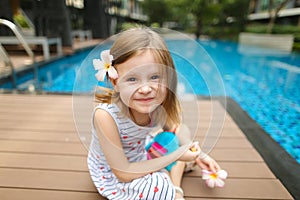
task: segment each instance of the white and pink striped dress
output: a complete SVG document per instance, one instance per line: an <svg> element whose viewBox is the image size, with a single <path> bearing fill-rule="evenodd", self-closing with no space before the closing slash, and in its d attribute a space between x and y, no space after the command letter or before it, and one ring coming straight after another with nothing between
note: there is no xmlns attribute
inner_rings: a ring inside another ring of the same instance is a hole
<svg viewBox="0 0 300 200"><path fill-rule="evenodd" d="M97 134L93 126L92 133L92 138L88 156L88 166L91 177L97 189L101 195L109 199L120 200L133 200L142 199L157 200L164 199L171 200L175 198L175 189L168 175L162 171L152 173L140 178L136 179L131 182L120 182L112 172L107 162L99 144ZM119 130L120 138L123 146L124 152L129 162L139 162L147 159L145 148L145 142L147 135L151 132L152 128L148 127L142 127L137 125L130 119L124 116L119 115L120 111L118 107L114 104L100 104L95 108L105 110L111 114L116 123Z"/></svg>

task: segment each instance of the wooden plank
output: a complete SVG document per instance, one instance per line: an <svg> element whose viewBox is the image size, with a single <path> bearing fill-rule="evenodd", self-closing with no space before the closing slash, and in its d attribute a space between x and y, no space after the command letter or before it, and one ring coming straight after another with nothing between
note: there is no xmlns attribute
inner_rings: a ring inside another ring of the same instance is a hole
<svg viewBox="0 0 300 200"><path fill-rule="evenodd" d="M0 168L0 187L19 188L45 189L52 190L76 191L83 192L96 192L96 190L88 172L61 171L42 170L20 169L14 169Z"/></svg>
<svg viewBox="0 0 300 200"><path fill-rule="evenodd" d="M204 182L201 178L188 177L184 177L182 182L183 188L187 197L191 197L214 198L239 198L244 197L242 198L259 199L282 199L280 200L287 199L293 199L291 195L288 192L277 179L227 179L226 184L224 188L219 188L211 189L206 186Z"/></svg>
<svg viewBox="0 0 300 200"><path fill-rule="evenodd" d="M19 152L30 153L53 154L57 154L82 155L86 155L87 151L81 143L67 143L69 142L61 143L42 142L24 141L20 141L0 140L0 152ZM240 161L262 161L262 159L259 155L255 150L251 148L237 149L232 148L230 149L219 149L215 148L210 154L214 157L220 159L224 161L236 161L240 159ZM211 150L212 146L208 146L211 148L203 148L203 151L207 152L207 150Z"/></svg>
<svg viewBox="0 0 300 200"><path fill-rule="evenodd" d="M228 177L231 178L244 178L263 179L277 179L268 167L264 162L221 162L223 161L217 163L228 172ZM196 177L194 176L200 177L202 176L201 171L201 170L197 165L192 172L185 173L184 176L187 177Z"/></svg>
<svg viewBox="0 0 300 200"><path fill-rule="evenodd" d="M198 128L207 128L214 129L219 128L220 130L226 127L227 128L238 128L238 126L237 125L232 123L228 124L224 124L223 121L218 121L210 122L200 121L199 123L197 122L194 123L192 122L183 123L186 124L189 128L193 129Z"/></svg>
<svg viewBox="0 0 300 200"><path fill-rule="evenodd" d="M38 131L42 130L49 131L55 131L57 130L67 132L76 132L76 130L74 124L67 124L62 122L58 123L52 123L50 124L46 122L40 122L38 121L30 123L23 122L19 122L16 120L12 121L0 121L0 129L5 129L12 130L10 129L17 130L31 130Z"/></svg>
<svg viewBox="0 0 300 200"><path fill-rule="evenodd" d="M26 153L47 154L68 155L87 155L87 151L82 144L78 143L67 143L69 142L62 143L44 142L22 141L0 140L0 152L13 152Z"/></svg>
<svg viewBox="0 0 300 200"><path fill-rule="evenodd" d="M38 95L37 94L35 99L33 96L23 95L25 96L20 98L12 95L11 98L4 97L3 94L1 97L0 106L7 106L12 107L10 106L15 105L18 107L25 107L37 105L35 106L40 107L44 107L44 108L48 106L53 107L51 106L59 107L63 108L72 107L72 96L70 96L66 98L61 97L56 97L49 95L45 95L45 97L43 97ZM52 106L51 103L54 103Z"/></svg>
<svg viewBox="0 0 300 200"><path fill-rule="evenodd" d="M246 162L263 162L263 160L261 156L253 149L213 149L213 151L209 152L209 155L215 159L219 161L227 161Z"/></svg>
<svg viewBox="0 0 300 200"><path fill-rule="evenodd" d="M61 101L59 102L68 101L72 101L72 96L68 95L49 95L23 94L16 94L10 93L12 94L1 94L1 102L5 100L13 103L15 101L20 102L18 101L30 100L26 102L35 102L42 101L50 103L48 102L54 100L56 100L53 102Z"/></svg>
<svg viewBox="0 0 300 200"><path fill-rule="evenodd" d="M182 111L183 111L185 116L191 116L191 114L197 114L200 116L205 116L209 115L218 116L225 116L226 114L226 112L222 105L217 101L215 101L213 100L212 102L208 101L202 101L194 102L192 101L182 102Z"/></svg>
<svg viewBox="0 0 300 200"><path fill-rule="evenodd" d="M230 123L226 123L223 121L215 121L203 120L201 121L192 121L184 122L182 123L188 126L188 127L192 129L196 129L196 130L200 128L214 129L219 128L221 131L224 128L237 128L238 130L238 126L235 123L231 122Z"/></svg>
<svg viewBox="0 0 300 200"><path fill-rule="evenodd" d="M211 145L214 147L212 148L232 148L230 149L238 148L242 149L243 148L253 148L251 143L243 138L231 138L213 137L204 137L206 138L201 137L197 137L197 139L199 142L200 146L206 145L204 146Z"/></svg>
<svg viewBox="0 0 300 200"><path fill-rule="evenodd" d="M4 152L0 152L0 168L12 168L35 169L55 170L78 171L88 171L87 164L87 156L81 156L59 155L40 154L24 153L16 153Z"/></svg>
<svg viewBox="0 0 300 200"><path fill-rule="evenodd" d="M0 192L1 200L22 200L26 199L31 200L104 200L106 199L102 197L96 192L89 192L67 191L61 191L45 190L14 188L0 188Z"/></svg>
<svg viewBox="0 0 300 200"><path fill-rule="evenodd" d="M16 108L25 107L30 107L35 106L39 108L47 108L47 106L51 108L64 108L62 109L72 108L72 98L70 95L69 99L64 100L59 98L60 97L52 98L50 95L47 99L47 96L40 98L42 96L36 96L35 100L34 98L33 98L25 95L24 98L19 99L17 98L6 99L8 98L3 97L0 103L1 108L3 106L12 107L13 104L14 106L15 104Z"/></svg>
<svg viewBox="0 0 300 200"><path fill-rule="evenodd" d="M220 137L237 138L242 138L246 139L245 135L243 133L240 129L236 128L229 127L225 127L221 129L213 129L208 130L208 128L205 128L201 127L197 129L196 139L197 138L203 137L212 132L214 132L213 136L214 135L219 135Z"/></svg>
<svg viewBox="0 0 300 200"><path fill-rule="evenodd" d="M47 108L46 110L35 108L27 108L27 111L25 107L19 109L18 111L15 107L13 112L12 108L6 108L6 110L2 109L0 110L1 116L0 115L1 122L9 121L18 118L20 122L32 122L38 120L38 121L49 122L58 123L56 122L73 123L73 117L72 113L69 109L64 111L60 109L56 110ZM220 124L227 127L232 127L236 128L238 126L234 122L226 118L214 119L206 118L202 117L198 119L193 118L191 119L184 119L184 123L190 126L197 127L195 126L202 127L210 127L216 124ZM91 117L91 112L87 112L80 115L82 117L88 118L89 121ZM32 110L35 109L35 111Z"/></svg>
<svg viewBox="0 0 300 200"><path fill-rule="evenodd" d="M52 109L53 110L45 109L41 109L34 107L26 109L24 108L20 110L19 110L15 108L7 109L6 111L0 110L0 119L3 120L12 120L18 118L24 120L31 119L35 119L38 117L44 119L48 119L52 120L56 119L61 120L68 122L72 122L73 120L73 111L70 109L63 111L65 110L59 109L56 110ZM85 112L87 113L82 112L80 113L80 117L84 117L89 119L90 121L92 111L90 112ZM33 112L32 109L36 109ZM22 117L26 116L26 118Z"/></svg>
<svg viewBox="0 0 300 200"><path fill-rule="evenodd" d="M37 116L35 115L40 115L42 116L47 114L49 115L65 117L68 119L70 119L66 117L71 117L72 119L72 108L52 108L54 109L48 108L40 108L36 106L32 105L34 106L29 106L27 107L23 106L22 108L12 107L13 108L8 107L4 107L0 108L0 111L1 115L4 114L8 116L18 113L22 115L27 115L28 113L32 113L34 115L28 115L30 117ZM22 118L21 117L17 115L14 116Z"/></svg>
<svg viewBox="0 0 300 200"><path fill-rule="evenodd" d="M35 131L29 130L2 130L0 134L0 140L18 140L37 141L60 142L79 143L81 142L77 133L73 133L61 131L52 131L48 132L39 130Z"/></svg>
<svg viewBox="0 0 300 200"><path fill-rule="evenodd" d="M69 104L59 106L58 107L56 103L53 103L53 105L45 105L41 104L37 105L33 104L27 105L21 105L14 103L16 104L4 105L0 104L0 113L10 115L12 115L16 113L25 114L30 113L34 113L34 115L38 114L39 115L49 114L52 115L72 116L72 107L71 103ZM17 114L16 117L19 117Z"/></svg>
<svg viewBox="0 0 300 200"><path fill-rule="evenodd" d="M31 115L33 114L28 115L25 113L22 114L18 112L18 115L15 114L17 113L8 112L10 113L1 113L0 118L1 121L10 121L18 119L18 121L25 122L26 122L45 121L49 123L55 123L60 122L69 123L73 123L73 116L71 116L71 114L67 116L65 115L59 115L55 114L51 115L42 114L42 113L35 115Z"/></svg>
<svg viewBox="0 0 300 200"><path fill-rule="evenodd" d="M222 121L226 123L234 123L233 119L228 115L222 116L223 115L218 116L208 115L203 115L197 116L193 115L196 113L193 113L189 114L183 115L183 121L193 121L191 122L198 121L209 121L207 122L214 121Z"/></svg>

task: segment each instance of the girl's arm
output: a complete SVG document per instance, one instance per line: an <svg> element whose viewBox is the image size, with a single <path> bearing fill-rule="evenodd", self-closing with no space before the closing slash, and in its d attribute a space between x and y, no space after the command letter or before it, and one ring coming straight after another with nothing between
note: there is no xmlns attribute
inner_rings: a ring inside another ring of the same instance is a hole
<svg viewBox="0 0 300 200"><path fill-rule="evenodd" d="M191 142L192 142L194 137L187 126L184 124L179 125L181 126L177 126L176 130L176 134L179 140L180 144L180 145L184 145L191 144ZM201 150L198 141L192 143L187 151L179 158L179 160L184 161L193 161L195 160L194 153L197 152L199 156L201 152Z"/></svg>
<svg viewBox="0 0 300 200"><path fill-rule="evenodd" d="M221 169L217 162L212 158L201 150L199 146L199 145L195 147L196 149L197 147L200 152L200 154L195 160L199 167L206 170L211 171L215 173ZM193 136L190 132L187 126L183 125L182 124L179 128L178 132L176 133L178 136L179 140L181 144L185 144L192 140ZM183 157L191 152L187 151L182 157Z"/></svg>
<svg viewBox="0 0 300 200"><path fill-rule="evenodd" d="M108 163L113 172L121 182L128 182L132 180L146 175L152 172L158 171L176 160L184 154L191 145L190 143L182 146L177 150L169 155L154 159L139 162L129 163L124 153L120 138L119 132L114 120L110 114L104 110L98 108L95 113L94 120L94 124L99 140L102 149ZM199 154L198 152L192 152L191 156L195 159Z"/></svg>
<svg viewBox="0 0 300 200"><path fill-rule="evenodd" d="M217 162L208 155L207 155L203 157L202 158L200 157L199 156L196 160L196 162L201 169L204 169L210 171L214 173L215 173L222 169L221 168Z"/></svg>

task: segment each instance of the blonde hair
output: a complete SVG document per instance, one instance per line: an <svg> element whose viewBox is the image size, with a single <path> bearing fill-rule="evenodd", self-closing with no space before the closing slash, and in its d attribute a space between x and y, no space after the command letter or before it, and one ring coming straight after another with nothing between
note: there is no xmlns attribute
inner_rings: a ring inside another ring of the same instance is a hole
<svg viewBox="0 0 300 200"><path fill-rule="evenodd" d="M111 55L113 55L113 66L117 67L119 63L120 64L126 61L132 57L146 50L150 50L154 57L157 62L165 66L167 66L172 70L166 70L167 82L167 94L165 99L162 105L167 114L166 124L168 128L172 128L173 124L180 124L180 106L175 94L177 87L177 74L173 72L175 72L175 68L173 60L167 47L163 39L159 34L152 30L148 28L135 28L124 31L119 34L117 38L114 42L110 50ZM101 93L96 92L95 97L98 102L105 103L112 103L119 100L118 94L111 90L107 88L100 88Z"/></svg>

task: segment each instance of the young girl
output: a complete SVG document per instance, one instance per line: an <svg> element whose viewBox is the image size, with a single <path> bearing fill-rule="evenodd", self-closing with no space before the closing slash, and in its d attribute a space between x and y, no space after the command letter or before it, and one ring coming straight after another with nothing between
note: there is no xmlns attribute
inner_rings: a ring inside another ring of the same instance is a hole
<svg viewBox="0 0 300 200"><path fill-rule="evenodd" d="M188 130L180 121L180 106L176 96L177 77L173 61L164 41L157 33L149 29L138 28L121 32L110 49L101 53L101 59L95 59L93 63L98 72L96 76L99 81L103 81L105 75L113 86L113 91L102 87L102 93L96 93L96 99L100 102L93 114L93 123L92 138L88 158L88 165L91 177L97 189L101 195L109 199L129 199L133 200L140 199L183 199L183 192L180 186L181 179L185 166L185 162L195 161L203 168L215 172L220 169L217 163L207 155L200 157L201 151L197 142L192 142L187 138ZM147 160L147 153L145 149L147 138L161 131L174 132L179 140L181 146L176 151L158 158ZM164 168L174 162L177 162L169 171Z"/></svg>

